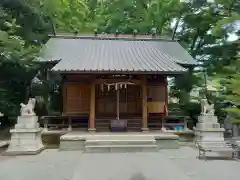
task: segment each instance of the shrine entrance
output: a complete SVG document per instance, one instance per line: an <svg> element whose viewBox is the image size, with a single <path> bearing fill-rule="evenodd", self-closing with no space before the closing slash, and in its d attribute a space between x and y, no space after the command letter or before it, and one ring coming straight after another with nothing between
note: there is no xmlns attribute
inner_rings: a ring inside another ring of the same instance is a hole
<svg viewBox="0 0 240 180"><path fill-rule="evenodd" d="M141 116L142 103L141 102L141 89L140 85L122 83L120 82L113 85L97 85L96 90L96 116L97 118L110 117L116 119L122 119L129 118L135 116Z"/></svg>
<svg viewBox="0 0 240 180"><path fill-rule="evenodd" d="M141 128L142 114L142 105L141 90L141 86L137 82L115 76L112 80L110 76L110 78L96 85L96 101L95 99L96 107L96 123L97 129L101 129L104 126L105 129L109 128L114 131L114 127L121 131L128 129L129 131L129 126L133 126L139 130Z"/></svg>

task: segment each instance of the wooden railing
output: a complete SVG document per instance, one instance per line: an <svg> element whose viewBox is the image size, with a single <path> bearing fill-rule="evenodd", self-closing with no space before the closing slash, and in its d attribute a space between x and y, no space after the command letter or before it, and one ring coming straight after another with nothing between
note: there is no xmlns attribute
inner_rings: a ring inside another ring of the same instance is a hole
<svg viewBox="0 0 240 180"><path fill-rule="evenodd" d="M70 129L75 128L83 130L87 130L88 128L88 116L79 115L75 114L67 114L69 115L55 116L42 116L40 119L40 125L44 127L45 131L47 129L59 129L68 128L68 130L72 130Z"/></svg>

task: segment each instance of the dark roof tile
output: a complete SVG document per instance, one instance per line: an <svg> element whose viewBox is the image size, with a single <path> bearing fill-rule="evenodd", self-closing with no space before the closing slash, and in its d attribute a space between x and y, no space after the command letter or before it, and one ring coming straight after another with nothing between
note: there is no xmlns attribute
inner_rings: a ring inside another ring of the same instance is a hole
<svg viewBox="0 0 240 180"><path fill-rule="evenodd" d="M51 70L56 71L132 71L140 72L144 71L155 72L182 72L187 70L178 64L194 64L196 63L190 55L175 41L152 39L111 38L93 37L82 37L74 38L70 37L66 38L60 37L52 37L46 44L42 51L41 59L45 61L62 60Z"/></svg>

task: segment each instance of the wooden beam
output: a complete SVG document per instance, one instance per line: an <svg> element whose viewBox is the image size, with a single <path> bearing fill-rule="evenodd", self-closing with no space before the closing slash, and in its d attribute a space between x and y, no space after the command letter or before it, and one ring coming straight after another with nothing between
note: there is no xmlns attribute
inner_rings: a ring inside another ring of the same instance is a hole
<svg viewBox="0 0 240 180"><path fill-rule="evenodd" d="M95 93L96 89L95 87L95 83L94 81L91 85L90 100L90 108L89 123L89 127L88 131L94 131L92 132L96 131L95 126Z"/></svg>
<svg viewBox="0 0 240 180"><path fill-rule="evenodd" d="M148 116L147 101L147 95L148 97L147 90L147 77L145 76L143 76L142 83L142 129L140 130L147 132L145 131L149 131L148 126Z"/></svg>
<svg viewBox="0 0 240 180"><path fill-rule="evenodd" d="M131 79L132 80L126 79L122 79L124 78L119 79L121 78L117 79L116 78L114 79L98 79L94 82L97 84L109 83L109 84L113 83L122 82L128 82L128 81L135 84L136 85L140 85L141 84L141 80Z"/></svg>

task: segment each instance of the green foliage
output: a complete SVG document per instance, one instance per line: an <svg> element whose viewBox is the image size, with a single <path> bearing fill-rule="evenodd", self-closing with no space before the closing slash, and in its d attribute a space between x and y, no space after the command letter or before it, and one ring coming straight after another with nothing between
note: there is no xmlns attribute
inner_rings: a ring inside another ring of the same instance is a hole
<svg viewBox="0 0 240 180"><path fill-rule="evenodd" d="M238 50L236 44L232 44L227 41L228 33L233 33L237 31L234 28L234 24L236 20L240 20L239 16L239 12L240 2L233 0L217 0L212 3L208 3L204 1L192 1L194 2L183 3L184 11L183 10L180 17L181 25L181 30L176 32L176 37L187 44L186 48L187 47L191 55L198 60L200 68L205 73L210 76L216 76L216 74L225 74L225 67L230 65L235 58L237 54ZM175 86L173 86L172 90L175 94L176 97L180 98L180 102L187 103L190 99L189 94L191 90L194 86L205 88L204 82L199 81L194 78L194 72L188 76L189 81L183 81L184 78L176 78L175 82Z"/></svg>
<svg viewBox="0 0 240 180"><path fill-rule="evenodd" d="M150 0L146 1L142 0L137 1L121 0L90 0L86 1L80 0L74 2L66 0L55 1L51 1L43 0L43 10L52 16L56 25L57 31L74 32L76 29L80 32L87 32L92 31L96 29L101 32L113 33L117 30L122 33L133 33L133 30L137 29L139 33L150 33L152 28L154 27L158 29L159 34L169 34L170 21L174 18L174 16L179 14L181 10L182 6L179 0Z"/></svg>
<svg viewBox="0 0 240 180"><path fill-rule="evenodd" d="M89 12L89 8L83 0L71 0L73 1L65 0L51 0L53 1L45 0L41 0L40 3L42 7L43 12L47 13L53 20L54 23L58 31L63 32L73 32L77 31L81 32L83 30L84 24L84 20Z"/></svg>
<svg viewBox="0 0 240 180"><path fill-rule="evenodd" d="M32 61L37 56L40 46L40 44L44 37L46 37L42 30L47 31L47 27L44 21L44 17L38 12L36 8L32 7L27 1L21 0L15 0L9 1L5 0L0 2L0 70L1 74L0 79L0 112L2 112L6 115L15 115L19 114L19 103L24 102L29 95L29 87L33 78L41 67L42 66Z"/></svg>
<svg viewBox="0 0 240 180"><path fill-rule="evenodd" d="M225 79L221 82L225 83L226 88L225 95L226 99L227 99L233 102L237 107L229 108L226 109L226 110L233 119L233 123L240 124L240 110L239 105L240 107L240 68L240 59L238 58L233 61L232 62L229 66L225 67L227 74L224 74L228 76L229 77Z"/></svg>
<svg viewBox="0 0 240 180"><path fill-rule="evenodd" d="M189 103L183 104L180 106L182 111L187 115L191 117L196 117L200 114L201 110L201 107L199 103L191 102L187 102Z"/></svg>
<svg viewBox="0 0 240 180"><path fill-rule="evenodd" d="M171 87L171 95L180 99L180 104L184 104L189 102L190 101L190 97L189 95L195 84L196 85L200 85L199 82L200 78L197 76L193 74L192 67L190 67L189 70L189 72L183 75L182 75L175 77L174 86Z"/></svg>
<svg viewBox="0 0 240 180"><path fill-rule="evenodd" d="M240 124L240 109L236 107L234 108L229 108L225 109L231 117L232 119L232 123L235 124Z"/></svg>

